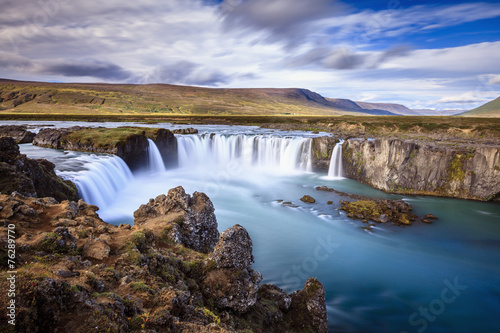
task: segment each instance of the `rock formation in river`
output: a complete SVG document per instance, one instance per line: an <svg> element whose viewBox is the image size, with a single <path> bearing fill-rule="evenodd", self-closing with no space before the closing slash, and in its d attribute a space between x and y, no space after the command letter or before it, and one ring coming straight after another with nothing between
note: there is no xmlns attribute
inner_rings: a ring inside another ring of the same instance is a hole
<svg viewBox="0 0 500 333"><path fill-rule="evenodd" d="M490 200L499 196L500 190L500 148L493 146L463 147L451 145L429 143L415 140L407 140L388 138L381 138L373 140L350 139L345 142L343 148L343 168L346 176L390 193L432 195L481 200Z"/></svg>
<svg viewBox="0 0 500 333"><path fill-rule="evenodd" d="M321 137L316 137L312 139L312 145L311 149L312 159L312 166L315 171L328 171L330 163L331 156L334 148L336 144L339 140L333 137L329 136L325 136Z"/></svg>
<svg viewBox="0 0 500 333"><path fill-rule="evenodd" d="M57 149L66 149L70 150L112 154L119 156L126 162L131 169L135 169L141 166L147 160L148 138L154 141L160 151L165 165L170 166L176 165L177 161L177 140L171 131L164 129L140 127L98 128L76 127L70 128L49 128L43 129L34 137L33 144L35 145Z"/></svg>
<svg viewBox="0 0 500 333"><path fill-rule="evenodd" d="M15 140L9 137L0 138L0 193L9 194L15 191L27 196L38 197L50 196L59 201L64 200L75 200L77 197L77 190L74 184L70 181L64 181L55 174L54 168L54 164L44 159L35 160L27 158L25 154L20 154L19 148Z"/></svg>
<svg viewBox="0 0 500 333"><path fill-rule="evenodd" d="M14 125L8 125L4 126L0 126L0 137L11 137L15 139L17 143L23 144L24 143L31 143L35 137L35 133L28 131L26 126Z"/></svg>

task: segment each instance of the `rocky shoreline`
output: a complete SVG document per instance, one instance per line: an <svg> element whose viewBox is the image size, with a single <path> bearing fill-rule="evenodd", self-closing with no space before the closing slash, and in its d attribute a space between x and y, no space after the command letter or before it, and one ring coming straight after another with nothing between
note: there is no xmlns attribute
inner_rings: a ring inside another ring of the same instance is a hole
<svg viewBox="0 0 500 333"><path fill-rule="evenodd" d="M204 193L186 194L182 187L177 187L139 207L134 214L134 225L111 225L99 219L98 207L86 204L83 200L58 200L32 193L26 196L17 192L10 194L0 194L0 228L3 235L7 235L7 228L14 228L16 236L16 330L26 332L242 332L328 332L324 286L314 278L308 279L303 289L289 294L270 284L259 285L262 275L253 269L252 242L246 230L238 224L219 234L213 204ZM0 251L0 289L8 290L7 239L2 235ZM5 142L11 146L9 151L16 152L17 146L13 138L1 138L0 142ZM2 304L8 304L7 293L1 293L0 298ZM0 320L1 331L8 329L7 320ZM58 183L57 178L45 181Z"/></svg>

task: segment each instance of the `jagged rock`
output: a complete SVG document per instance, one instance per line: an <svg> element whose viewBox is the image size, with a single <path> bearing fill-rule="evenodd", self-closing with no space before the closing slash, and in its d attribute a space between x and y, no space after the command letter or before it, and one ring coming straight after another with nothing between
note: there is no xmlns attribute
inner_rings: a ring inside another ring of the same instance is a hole
<svg viewBox="0 0 500 333"><path fill-rule="evenodd" d="M432 214L428 214L424 216L426 217L424 218L431 219L437 219L437 217Z"/></svg>
<svg viewBox="0 0 500 333"><path fill-rule="evenodd" d="M77 196L77 190L75 185L69 181L64 181L54 173L54 164L46 160L41 159L37 160L33 160L28 158L19 152L19 148L12 137L0 138L0 193L9 194L16 191L25 196L38 197L53 197L60 201L69 199L74 201Z"/></svg>
<svg viewBox="0 0 500 333"><path fill-rule="evenodd" d="M35 137L35 133L28 131L26 126L12 125L7 125L3 126L0 126L0 137L10 137L14 138L17 143L20 144L27 143L31 143Z"/></svg>
<svg viewBox="0 0 500 333"><path fill-rule="evenodd" d="M263 279L260 273L251 269L251 264L253 263L252 246L252 242L246 230L239 225L236 225L220 234L219 240L213 253L209 255L209 260L213 262L216 269L210 272L204 282L205 287L204 292L210 297L214 299L218 307L222 309L232 309L242 313L246 312L248 308L255 304L257 300L258 283ZM222 280L223 284L219 285Z"/></svg>
<svg viewBox="0 0 500 333"><path fill-rule="evenodd" d="M198 132L198 130L190 127L191 128L176 129L172 131L175 134L184 134L182 135L189 134L197 134Z"/></svg>
<svg viewBox="0 0 500 333"><path fill-rule="evenodd" d="M324 333L328 332L327 319L327 313L325 299L325 293L324 286L317 279L309 278L306 282L303 289L292 293L291 296L292 301L290 310L287 314L288 318L294 323L294 326L297 330L304 331L309 327L313 332ZM308 322L304 322L304 318L308 318Z"/></svg>
<svg viewBox="0 0 500 333"><path fill-rule="evenodd" d="M289 310L292 302L291 296L287 294L280 288L274 285L269 284L265 284L259 287L258 293L258 297L263 299L270 300L277 304L280 310L285 312Z"/></svg>
<svg viewBox="0 0 500 333"><path fill-rule="evenodd" d="M213 252L209 255L209 259L214 262L216 268L237 268L242 270L246 269L250 269L251 265L254 261L252 253L252 248L253 248L251 239L246 229L239 225L236 225L231 228L224 231L220 234L218 242Z"/></svg>
<svg viewBox="0 0 500 333"><path fill-rule="evenodd" d="M186 194L183 188L180 186L169 191L167 196L161 195L154 199L150 199L147 205L142 205L134 213L134 223L137 225L145 224L148 220L164 217L160 223L154 223L154 229L163 228L168 230L168 237L178 243L197 251L207 253L212 251L218 239L217 221L214 212L214 207L210 200L204 193L194 192L192 197L188 194ZM166 219L167 215L171 220Z"/></svg>
<svg viewBox="0 0 500 333"><path fill-rule="evenodd" d="M314 203L317 201L314 198L308 195L304 195L300 200L303 202L308 203Z"/></svg>
<svg viewBox="0 0 500 333"><path fill-rule="evenodd" d="M89 239L85 244L83 248L83 257L88 258L93 258L99 260L103 260L103 259L108 257L110 252L110 248L108 244L103 240L99 239Z"/></svg>

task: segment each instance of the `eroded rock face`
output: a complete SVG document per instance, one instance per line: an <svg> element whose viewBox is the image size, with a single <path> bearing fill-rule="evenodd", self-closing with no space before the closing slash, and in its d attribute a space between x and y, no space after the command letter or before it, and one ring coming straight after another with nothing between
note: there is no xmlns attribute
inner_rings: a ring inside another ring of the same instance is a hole
<svg viewBox="0 0 500 333"><path fill-rule="evenodd" d="M500 148L491 146L485 146L473 148L462 148L421 142L414 140L405 140L386 138L371 140L360 140L350 139L345 142L343 148L343 166L346 176L387 192L402 194L418 194L442 196L481 200L489 200L499 195L500 191Z"/></svg>
<svg viewBox="0 0 500 333"><path fill-rule="evenodd" d="M4 126L0 126L0 137L10 137L14 138L16 142L20 144L27 143L31 143L35 137L35 133L28 131L26 126L11 125L8 125Z"/></svg>
<svg viewBox="0 0 500 333"><path fill-rule="evenodd" d="M148 220L161 218L162 221L157 221L156 228L163 228L171 239L180 244L200 252L207 253L212 251L218 239L217 221L214 212L214 207L210 200L204 193L194 192L192 197L188 194L186 194L183 188L180 186L173 189L169 190L168 195L161 195L154 199L150 199L147 205L142 205L134 213L134 221L136 225L144 225Z"/></svg>
<svg viewBox="0 0 500 333"><path fill-rule="evenodd" d="M218 242L212 254L210 254L209 259L212 260L217 268L237 268L242 270L246 269L250 269L251 265L254 261L252 250L253 247L251 239L246 229L239 225L236 225L231 228L224 231L220 234Z"/></svg>
<svg viewBox="0 0 500 333"><path fill-rule="evenodd" d="M9 194L16 191L25 196L38 197L54 197L57 201L68 200L76 200L77 196L77 190L75 185L69 181L64 181L56 175L54 170L55 164L43 159L36 160L30 159L19 152L19 148L12 137L0 138L0 193Z"/></svg>
<svg viewBox="0 0 500 333"><path fill-rule="evenodd" d="M312 138L312 145L311 149L312 159L312 166L315 171L328 171L331 157L334 148L338 140L333 137L327 136Z"/></svg>
<svg viewBox="0 0 500 333"><path fill-rule="evenodd" d="M295 292L290 295L292 299L291 309L289 313L290 319L295 322L295 327L305 329L303 318L308 318L309 322L312 321L312 331L322 333L328 332L327 321L327 313L325 299L325 293L324 286L317 279L309 278L306 282L303 289Z"/></svg>
<svg viewBox="0 0 500 333"><path fill-rule="evenodd" d="M246 230L238 224L233 227L222 232L213 253L209 254L209 260L213 262L216 269L209 273L204 282L204 291L207 296L214 299L218 307L222 309L231 309L241 313L245 312L257 302L257 293L262 277L260 273L251 269L251 264L253 263L252 246L252 242ZM219 283L223 280L223 284Z"/></svg>

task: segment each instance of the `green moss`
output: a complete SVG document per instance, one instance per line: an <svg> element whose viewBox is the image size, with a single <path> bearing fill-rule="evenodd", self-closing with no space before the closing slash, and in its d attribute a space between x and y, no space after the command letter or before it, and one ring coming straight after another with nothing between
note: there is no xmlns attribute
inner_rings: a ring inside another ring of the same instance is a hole
<svg viewBox="0 0 500 333"><path fill-rule="evenodd" d="M448 167L448 181L458 181L462 183L465 179L466 173L464 162L473 158L475 154L472 152L465 154L456 154L453 159L450 163Z"/></svg>
<svg viewBox="0 0 500 333"><path fill-rule="evenodd" d="M154 291L148 286L145 283L141 282L131 282L129 285L133 290L141 292L147 292L153 294L154 294Z"/></svg>

